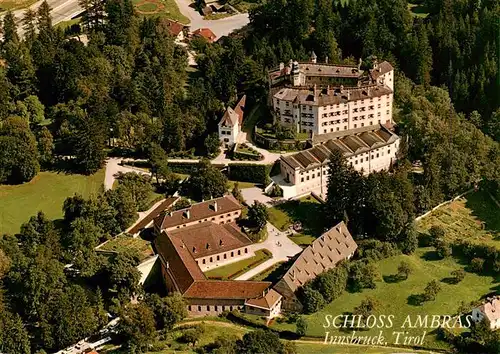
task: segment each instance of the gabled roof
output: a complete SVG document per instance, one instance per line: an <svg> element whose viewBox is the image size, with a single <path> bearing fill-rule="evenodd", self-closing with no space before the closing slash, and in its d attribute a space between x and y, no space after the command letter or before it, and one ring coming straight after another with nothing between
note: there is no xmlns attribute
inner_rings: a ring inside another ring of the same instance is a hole
<svg viewBox="0 0 500 354"><path fill-rule="evenodd" d="M320 135L315 140L316 146L291 155L285 156L281 156L281 160L290 166L295 169L306 170L327 163L332 152L339 149L346 157L353 156L366 151L390 144L400 138L397 135L382 125L379 125L377 129L372 126L355 129L353 134L341 136L337 133L325 134ZM332 140L330 137L338 137Z"/></svg>
<svg viewBox="0 0 500 354"><path fill-rule="evenodd" d="M374 80L375 80L382 75L383 75L395 69L393 67L389 62L386 61L384 61L378 64L376 69L372 69L370 70L370 74Z"/></svg>
<svg viewBox="0 0 500 354"><path fill-rule="evenodd" d="M239 117L237 113L230 107L228 107L225 112L219 123L219 125L223 126L232 127L238 122L239 122Z"/></svg>
<svg viewBox="0 0 500 354"><path fill-rule="evenodd" d="M183 228L168 231L168 236L180 239L182 243L182 247L186 247L191 255L195 259L225 252L252 244L248 237L239 231L238 226L234 223L223 224L221 225L208 221ZM165 232L159 237L166 237Z"/></svg>
<svg viewBox="0 0 500 354"><path fill-rule="evenodd" d="M165 212L161 213L154 221L155 226L161 230L178 226L190 222L202 220L205 221L210 221L211 218L223 214L240 210L242 207L238 201L231 195L225 195L225 196L207 201L195 204L183 209L169 213Z"/></svg>
<svg viewBox="0 0 500 354"><path fill-rule="evenodd" d="M344 222L341 222L323 234L304 250L278 283L273 288L286 297L290 297L298 288L302 286L308 281L313 279L318 275L326 271L335 267L337 263L349 257L357 249L357 245L348 230Z"/></svg>
<svg viewBox="0 0 500 354"><path fill-rule="evenodd" d="M207 280L194 282L184 294L184 298L221 299L240 299L244 300L262 296L267 288L272 284L271 282L251 281L218 281Z"/></svg>
<svg viewBox="0 0 500 354"><path fill-rule="evenodd" d="M240 126L241 126L244 118L244 113L246 102L246 95L243 95L236 105L234 109L234 111L238 116L238 118Z"/></svg>
<svg viewBox="0 0 500 354"><path fill-rule="evenodd" d="M283 297L278 292L273 289L270 289L265 295L258 298L251 299L247 301L246 301L245 305L262 308L268 310L269 310L276 305L275 304Z"/></svg>
<svg viewBox="0 0 500 354"><path fill-rule="evenodd" d="M244 112L246 101L246 95L241 97L241 98L235 106L235 108L228 107L225 112L219 123L220 126L224 126L233 127L237 121L241 127L244 117Z"/></svg>
<svg viewBox="0 0 500 354"><path fill-rule="evenodd" d="M165 19L164 21L170 33L174 36L178 36L183 30L183 29L187 27L178 22Z"/></svg>
<svg viewBox="0 0 500 354"><path fill-rule="evenodd" d="M197 36L201 36L208 40L210 42L214 41L217 37L209 28L201 28L194 31L193 34Z"/></svg>

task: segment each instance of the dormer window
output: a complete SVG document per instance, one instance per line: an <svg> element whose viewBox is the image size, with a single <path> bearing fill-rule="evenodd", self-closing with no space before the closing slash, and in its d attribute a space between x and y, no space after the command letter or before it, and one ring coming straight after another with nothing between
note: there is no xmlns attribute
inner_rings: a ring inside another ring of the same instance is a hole
<svg viewBox="0 0 500 354"><path fill-rule="evenodd" d="M192 250L193 253L197 253L196 247L193 247Z"/></svg>
<svg viewBox="0 0 500 354"><path fill-rule="evenodd" d="M224 245L222 239L219 241L219 246L223 246Z"/></svg>
<svg viewBox="0 0 500 354"><path fill-rule="evenodd" d="M211 248L210 247L209 243L206 243L206 248L207 250Z"/></svg>

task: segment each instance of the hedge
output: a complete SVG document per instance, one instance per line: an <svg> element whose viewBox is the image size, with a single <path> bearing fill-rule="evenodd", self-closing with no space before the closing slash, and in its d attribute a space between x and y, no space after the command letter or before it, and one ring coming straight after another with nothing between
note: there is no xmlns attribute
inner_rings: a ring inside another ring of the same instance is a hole
<svg viewBox="0 0 500 354"><path fill-rule="evenodd" d="M194 170L197 166L198 165L198 161L188 162L180 162L169 161L168 166L172 172L182 174L192 174ZM224 164L213 164L212 162L212 166L221 169L224 167Z"/></svg>
<svg viewBox="0 0 500 354"><path fill-rule="evenodd" d="M233 180L245 182L251 182L266 185L268 184L270 180L269 175L271 171L272 165L263 165L240 163L231 163L228 167L228 176L230 180Z"/></svg>

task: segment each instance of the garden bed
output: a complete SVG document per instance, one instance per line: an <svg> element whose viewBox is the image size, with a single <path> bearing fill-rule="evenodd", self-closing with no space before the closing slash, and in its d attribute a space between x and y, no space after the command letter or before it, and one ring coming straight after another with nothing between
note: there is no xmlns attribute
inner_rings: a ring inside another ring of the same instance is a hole
<svg viewBox="0 0 500 354"><path fill-rule="evenodd" d="M205 272L206 277L210 279L219 280L230 280L234 279L271 258L272 258L272 253L266 249L262 249L255 252L255 256L223 266L218 267Z"/></svg>

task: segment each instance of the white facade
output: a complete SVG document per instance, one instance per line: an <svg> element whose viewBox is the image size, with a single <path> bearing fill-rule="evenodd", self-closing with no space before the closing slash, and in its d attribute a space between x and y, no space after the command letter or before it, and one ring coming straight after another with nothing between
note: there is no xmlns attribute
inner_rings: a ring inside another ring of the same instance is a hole
<svg viewBox="0 0 500 354"><path fill-rule="evenodd" d="M273 96L273 108L279 122L285 126L294 126L298 132L312 132L316 135L338 132L369 126L377 126L381 124L392 124L392 109L393 95L392 90L386 90L387 94L380 95L376 97L370 97L348 100L344 100L340 97L328 97L328 93L323 94L318 92L314 96L314 90L301 90L285 88ZM306 102L312 95L316 98L313 102ZM350 90L345 90L348 97ZM335 94L330 91L331 96ZM355 89L362 92L362 89ZM367 93L371 90L367 89Z"/></svg>
<svg viewBox="0 0 500 354"><path fill-rule="evenodd" d="M334 140L330 140L323 144L319 144L312 148L290 156L282 157L280 161L281 175L284 181L294 186L296 195L298 196L314 192L324 197L326 196L329 173L328 162L328 157L333 149L341 149L348 163L354 167L357 171L362 171L366 174L377 171L387 169L395 162L400 140L398 136L382 127L381 129L362 133L358 135L347 136Z"/></svg>
<svg viewBox="0 0 500 354"><path fill-rule="evenodd" d="M225 124L221 121L219 124L218 128L219 138L225 148L228 148L237 142L237 138L240 131L240 129L239 125L237 121L233 124Z"/></svg>
<svg viewBox="0 0 500 354"><path fill-rule="evenodd" d="M494 299L493 303L487 303L479 307L472 310L472 320L476 322L481 322L486 316L486 320L489 325L491 330L496 330L500 328L500 317L495 309L499 304L499 299ZM487 312L485 315L485 311Z"/></svg>

